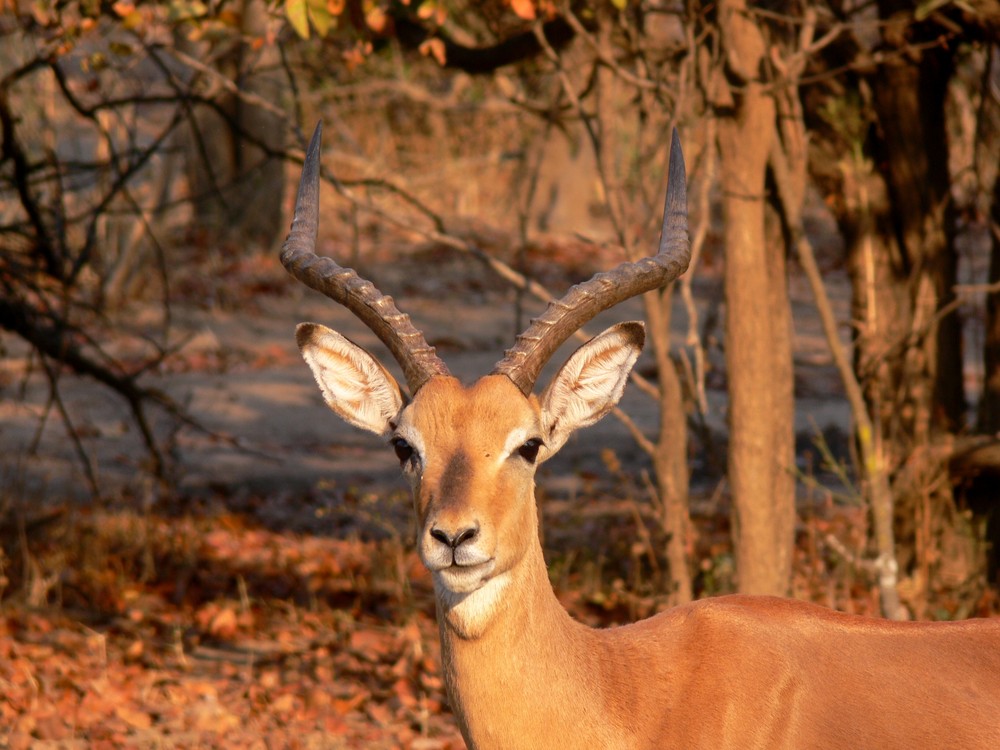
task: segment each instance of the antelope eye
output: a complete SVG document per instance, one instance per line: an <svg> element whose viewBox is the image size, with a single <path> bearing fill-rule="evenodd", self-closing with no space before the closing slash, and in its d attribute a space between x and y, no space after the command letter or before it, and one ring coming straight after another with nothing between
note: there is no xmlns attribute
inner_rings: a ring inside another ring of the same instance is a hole
<svg viewBox="0 0 1000 750"><path fill-rule="evenodd" d="M406 440L397 437L391 440L394 451L401 464L404 464L413 456L414 450L410 444Z"/></svg>
<svg viewBox="0 0 1000 750"><path fill-rule="evenodd" d="M530 463L535 464L540 447L544 444L540 438L532 438L527 441L517 449L517 454Z"/></svg>

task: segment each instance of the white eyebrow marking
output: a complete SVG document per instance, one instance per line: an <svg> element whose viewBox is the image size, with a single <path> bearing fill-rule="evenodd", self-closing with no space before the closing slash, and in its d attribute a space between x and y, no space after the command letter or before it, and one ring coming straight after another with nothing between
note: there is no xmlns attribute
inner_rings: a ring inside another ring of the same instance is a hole
<svg viewBox="0 0 1000 750"><path fill-rule="evenodd" d="M506 460L509 456L529 438L529 431L522 427L515 427L508 435L504 444L504 448L497 461L498 464Z"/></svg>

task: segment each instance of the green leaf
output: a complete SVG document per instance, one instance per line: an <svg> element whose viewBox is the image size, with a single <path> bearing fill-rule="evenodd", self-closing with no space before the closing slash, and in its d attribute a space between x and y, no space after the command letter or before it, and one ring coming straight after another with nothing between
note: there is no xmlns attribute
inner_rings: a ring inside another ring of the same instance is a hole
<svg viewBox="0 0 1000 750"><path fill-rule="evenodd" d="M328 7L326 0L306 0L308 11L308 16L320 37L325 37L329 31L333 22L333 19Z"/></svg>
<svg viewBox="0 0 1000 750"><path fill-rule="evenodd" d="M309 28L307 0L286 0L285 5L285 14L290 24L299 36L304 39L308 39L310 35Z"/></svg>

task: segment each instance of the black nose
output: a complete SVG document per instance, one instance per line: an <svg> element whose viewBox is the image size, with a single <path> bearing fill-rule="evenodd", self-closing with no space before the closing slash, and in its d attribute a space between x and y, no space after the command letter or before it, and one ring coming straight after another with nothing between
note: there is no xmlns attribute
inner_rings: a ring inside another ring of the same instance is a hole
<svg viewBox="0 0 1000 750"><path fill-rule="evenodd" d="M470 527L460 530L453 535L442 529L435 527L430 532L432 538L453 549L457 548L464 543L473 540L478 534L478 527Z"/></svg>

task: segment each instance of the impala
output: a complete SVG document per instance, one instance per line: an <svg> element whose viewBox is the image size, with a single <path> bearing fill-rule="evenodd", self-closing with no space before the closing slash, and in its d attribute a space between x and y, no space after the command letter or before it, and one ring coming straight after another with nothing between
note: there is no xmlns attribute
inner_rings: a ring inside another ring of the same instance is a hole
<svg viewBox="0 0 1000 750"><path fill-rule="evenodd" d="M673 136L662 235L658 254L576 285L529 326L491 373L467 387L458 381L392 300L352 271L314 253L318 224L320 127L316 129L305 160L291 229L281 260L292 276L350 309L385 343L402 368L410 398L373 356L338 333L312 322L298 325L296 339L329 407L348 423L383 437L392 447L412 487L420 556L433 578L446 683L454 713L470 749L718 748L1000 748L1000 619L944 623L898 623L845 615L803 602L767 597L731 596L695 602L630 625L597 631L574 621L560 605L551 587L537 532L534 479L537 466L558 451L573 431L596 422L618 402L644 339L641 322L616 324L582 346L569 358L539 397L532 394L536 378L552 353L592 316L626 299L672 281L686 269L689 257L684 166L676 131Z"/></svg>

